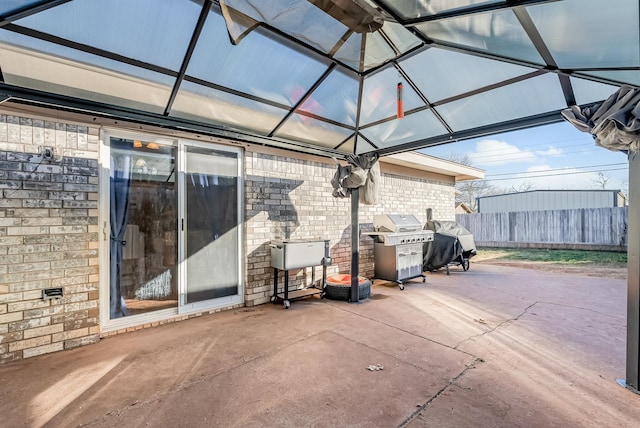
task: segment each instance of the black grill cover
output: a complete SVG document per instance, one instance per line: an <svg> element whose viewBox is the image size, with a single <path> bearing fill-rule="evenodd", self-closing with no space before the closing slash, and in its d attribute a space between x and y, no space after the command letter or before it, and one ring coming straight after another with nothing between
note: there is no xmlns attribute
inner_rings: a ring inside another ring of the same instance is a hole
<svg viewBox="0 0 640 428"><path fill-rule="evenodd" d="M434 240L424 244L423 249L423 270L428 271L436 270L450 263L455 262L461 263L463 259L468 259L476 254L475 242L471 233L466 229L454 221L428 221L424 227L425 230L432 230L434 233Z"/></svg>

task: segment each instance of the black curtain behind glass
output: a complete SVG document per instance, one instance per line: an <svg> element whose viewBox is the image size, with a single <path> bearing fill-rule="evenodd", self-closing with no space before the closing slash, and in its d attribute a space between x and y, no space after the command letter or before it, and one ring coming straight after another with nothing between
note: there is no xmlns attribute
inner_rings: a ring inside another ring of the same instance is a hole
<svg viewBox="0 0 640 428"><path fill-rule="evenodd" d="M227 240L225 246L212 250L211 245L220 239L226 234L235 230L239 223L237 198L238 186L238 178L197 173L188 173L187 178L187 227L188 235L186 252L188 258L195 256L199 251L206 251L210 262L211 273L208 278L210 282L206 282L206 273L199 270L192 272L195 276L200 275L198 285L191 284L187 292L187 303L238 294L237 262L237 247L226 247L231 242Z"/></svg>
<svg viewBox="0 0 640 428"><path fill-rule="evenodd" d="M129 213L129 197L131 181L131 156L122 154L116 157L112 155L111 160L110 193L110 313L110 319L118 318L129 315L121 291L123 248L126 243L124 239Z"/></svg>

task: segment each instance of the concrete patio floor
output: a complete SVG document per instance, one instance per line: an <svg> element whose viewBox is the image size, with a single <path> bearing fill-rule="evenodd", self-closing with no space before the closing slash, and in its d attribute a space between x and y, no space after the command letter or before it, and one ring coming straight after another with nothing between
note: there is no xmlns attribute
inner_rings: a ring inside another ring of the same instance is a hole
<svg viewBox="0 0 640 428"><path fill-rule="evenodd" d="M402 292L394 284L377 281L372 288L372 298L357 305L314 298L293 302L289 310L275 304L224 312L104 339L98 344L0 366L0 426L183 427L444 427L636 427L640 418L640 397L615 383L625 374L626 281L472 263L468 273L454 267L448 277L442 271L427 275L427 283L410 282ZM381 364L384 370L370 371L367 366Z"/></svg>

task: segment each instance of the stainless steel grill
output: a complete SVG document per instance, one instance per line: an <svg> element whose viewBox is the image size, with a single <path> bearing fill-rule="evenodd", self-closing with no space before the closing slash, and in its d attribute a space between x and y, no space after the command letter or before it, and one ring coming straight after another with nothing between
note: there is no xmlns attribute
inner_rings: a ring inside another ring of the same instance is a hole
<svg viewBox="0 0 640 428"><path fill-rule="evenodd" d="M424 282L426 278L422 271L423 261L423 243L433 240L434 235L433 231L423 230L420 222L414 215L390 214L386 215L375 215L373 223L375 231L366 233L374 238L374 278L397 282L400 289L404 289L403 281L421 276Z"/></svg>

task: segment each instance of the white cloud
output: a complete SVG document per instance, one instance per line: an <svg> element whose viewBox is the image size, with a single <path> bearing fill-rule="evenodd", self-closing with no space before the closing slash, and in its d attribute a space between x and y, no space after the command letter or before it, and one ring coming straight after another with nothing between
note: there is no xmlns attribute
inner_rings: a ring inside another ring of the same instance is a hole
<svg viewBox="0 0 640 428"><path fill-rule="evenodd" d="M556 148L552 146L548 146L550 147L546 150L542 151L536 151L536 155L541 156L560 156L564 153L561 149Z"/></svg>
<svg viewBox="0 0 640 428"><path fill-rule="evenodd" d="M516 146L503 141L492 139L484 139L476 143L474 152L469 153L469 157L473 165L481 167L505 165L509 164L541 162L546 157L557 157L563 155L563 151L551 145L547 149L534 151L526 149L521 149Z"/></svg>
<svg viewBox="0 0 640 428"><path fill-rule="evenodd" d="M536 155L532 152L528 150L522 150L515 146L503 141L487 139L476 143L475 151L469 154L471 160L473 165L481 167L501 165L525 162L536 162Z"/></svg>

